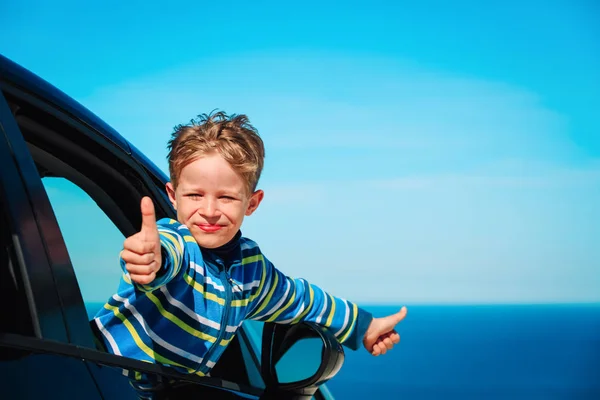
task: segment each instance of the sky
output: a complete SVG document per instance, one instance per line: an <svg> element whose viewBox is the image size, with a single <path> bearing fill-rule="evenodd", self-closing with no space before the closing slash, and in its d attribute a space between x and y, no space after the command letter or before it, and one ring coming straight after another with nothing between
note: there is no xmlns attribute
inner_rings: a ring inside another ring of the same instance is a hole
<svg viewBox="0 0 600 400"><path fill-rule="evenodd" d="M260 184L266 196L258 211L244 222L243 234L257 241L268 258L290 276L303 277L336 295L362 303L411 304L600 302L600 6L594 1L531 1L527 2L431 1L343 2L220 2L209 5L200 2L114 1L91 2L69 1L46 2L25 0L0 4L0 53L36 73L83 104L116 129L166 172L166 143L174 126L212 109L247 114L265 141L266 161ZM85 263L86 273L99 277L88 288L90 299L102 301L105 294L97 289L113 282L115 259L108 251L95 250L94 261ZM60 226L74 238L85 228L84 221L70 219L66 204ZM50 197L61 195L76 202L82 195L67 185L57 184L48 189ZM121 246L122 236L105 243L110 248ZM83 263L84 253L71 254L74 264Z"/></svg>

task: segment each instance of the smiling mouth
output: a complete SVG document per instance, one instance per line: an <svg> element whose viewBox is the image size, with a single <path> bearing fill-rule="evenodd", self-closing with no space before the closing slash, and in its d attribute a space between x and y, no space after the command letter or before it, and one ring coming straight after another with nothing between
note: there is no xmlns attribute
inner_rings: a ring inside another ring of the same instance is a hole
<svg viewBox="0 0 600 400"><path fill-rule="evenodd" d="M223 227L219 225L205 224L199 224L197 225L202 231L210 233L215 232L221 229Z"/></svg>

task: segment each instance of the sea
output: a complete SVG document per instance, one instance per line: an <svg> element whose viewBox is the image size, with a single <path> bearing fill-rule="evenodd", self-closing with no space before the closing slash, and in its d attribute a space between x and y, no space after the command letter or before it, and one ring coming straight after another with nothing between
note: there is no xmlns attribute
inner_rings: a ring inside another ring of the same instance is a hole
<svg viewBox="0 0 600 400"><path fill-rule="evenodd" d="M579 304L575 305L512 305L408 306L408 316L397 326L402 341L391 351L382 356L374 357L364 350L345 352L345 362L340 371L327 385L336 399L413 399L417 400L440 399L591 399L600 400L600 304ZM401 306L372 306L365 308L376 316L385 316L398 311Z"/></svg>
<svg viewBox="0 0 600 400"><path fill-rule="evenodd" d="M587 399L600 400L600 304L543 305L408 305L408 316L397 326L402 340L392 351L376 358L364 349L356 351L345 349L345 361L340 371L326 385L336 399L413 399L418 400L457 399ZM398 311L401 305L363 306L376 317L385 316Z"/></svg>

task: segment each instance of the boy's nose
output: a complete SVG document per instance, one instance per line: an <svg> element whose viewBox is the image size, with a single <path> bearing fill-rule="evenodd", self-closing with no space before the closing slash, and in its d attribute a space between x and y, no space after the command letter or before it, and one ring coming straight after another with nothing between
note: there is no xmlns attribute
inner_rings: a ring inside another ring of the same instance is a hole
<svg viewBox="0 0 600 400"><path fill-rule="evenodd" d="M217 216L219 215L219 211L217 201L213 199L207 198L204 202L203 207L199 207L199 213L207 217L212 217Z"/></svg>

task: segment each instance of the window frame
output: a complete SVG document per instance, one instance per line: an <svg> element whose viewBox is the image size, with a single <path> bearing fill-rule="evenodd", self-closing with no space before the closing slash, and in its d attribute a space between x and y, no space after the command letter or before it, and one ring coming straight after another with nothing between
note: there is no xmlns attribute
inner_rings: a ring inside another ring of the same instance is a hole
<svg viewBox="0 0 600 400"><path fill-rule="evenodd" d="M37 338L22 337L15 335L3 335L13 347L41 353L49 352L69 357L75 357L95 364L130 369L151 374L155 374L216 388L233 388L249 395L259 396L263 393L263 389L215 378L184 375L165 367L99 351L94 348L93 337L88 321L84 303L69 255L51 205L26 142L4 96L6 93L10 100L26 103L43 113L47 113L62 123L66 123L79 133L83 133L87 140L92 139L98 146L112 151L112 155L124 162L140 180L142 189L139 197L146 194L154 199L157 212L170 217L175 217L166 194L156 186L160 177L151 175L149 170L130 153L87 125L38 98L0 81L0 95L6 107L2 115L10 127L11 136L7 140L10 146L20 158L20 163L17 167L24 177L22 184L37 195L30 198L25 192L21 198L27 198L26 204L31 204L33 209L30 213L38 229L38 238L48 254L45 266L48 268L47 280L53 283L52 291L59 296L52 304L62 311L60 324L63 328L63 334L51 336L42 331ZM42 298L38 290L32 288L33 297ZM52 241L52 251L48 251L48 241ZM45 294L42 303L47 305ZM132 223L130 235L135 230ZM50 325L57 326L56 320ZM239 345L247 345L242 340ZM25 263L28 267L33 264Z"/></svg>

